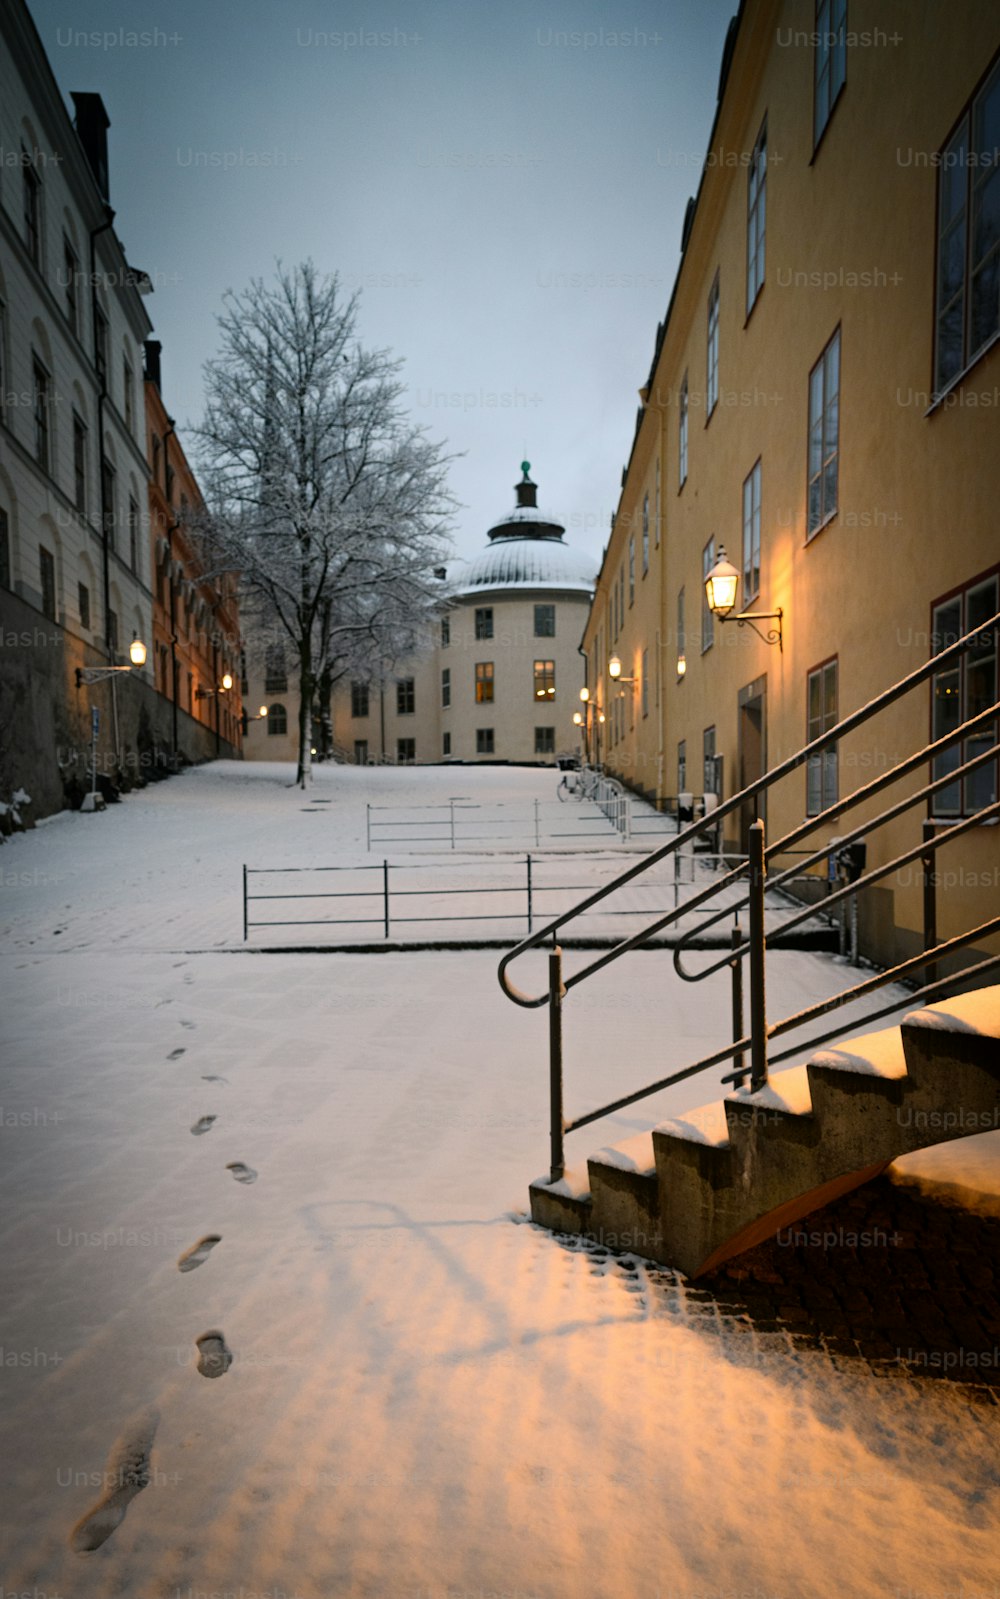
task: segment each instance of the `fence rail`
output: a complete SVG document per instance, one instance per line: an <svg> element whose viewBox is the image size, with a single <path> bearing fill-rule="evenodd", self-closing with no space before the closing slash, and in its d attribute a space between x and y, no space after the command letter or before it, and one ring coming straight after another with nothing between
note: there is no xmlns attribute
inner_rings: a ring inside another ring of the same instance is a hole
<svg viewBox="0 0 1000 1599"><path fill-rule="evenodd" d="M366 805L366 844L369 854L387 845L435 845L442 850L457 851L473 846L509 847L531 845L538 850L548 843L579 845L579 840L628 842L634 833L668 835L677 830L675 820L652 811L637 828L632 798L613 779L603 778L588 798L567 801L534 799L522 804L511 802L481 802L459 795L442 804L395 806Z"/></svg>

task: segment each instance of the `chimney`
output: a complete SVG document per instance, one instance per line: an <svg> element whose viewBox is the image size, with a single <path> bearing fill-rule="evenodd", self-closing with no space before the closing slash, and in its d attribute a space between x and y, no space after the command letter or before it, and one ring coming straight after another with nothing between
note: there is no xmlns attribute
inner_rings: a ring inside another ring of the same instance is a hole
<svg viewBox="0 0 1000 1599"><path fill-rule="evenodd" d="M110 124L101 96L95 93L72 92L71 96L76 110L75 127L86 157L103 200L109 204L109 185L107 131Z"/></svg>
<svg viewBox="0 0 1000 1599"><path fill-rule="evenodd" d="M516 486L517 504L519 508L537 508L537 485L529 478L530 462L524 460L521 465L523 475L521 480Z"/></svg>
<svg viewBox="0 0 1000 1599"><path fill-rule="evenodd" d="M145 341L144 346L144 377L154 383L157 389L161 393L161 358L162 342L156 339Z"/></svg>

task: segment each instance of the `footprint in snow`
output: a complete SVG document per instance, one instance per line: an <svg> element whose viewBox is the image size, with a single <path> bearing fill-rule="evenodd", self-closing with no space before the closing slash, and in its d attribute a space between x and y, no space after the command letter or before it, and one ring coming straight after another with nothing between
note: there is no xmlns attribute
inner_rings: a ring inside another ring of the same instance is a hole
<svg viewBox="0 0 1000 1599"><path fill-rule="evenodd" d="M215 1074L202 1074L202 1080L209 1082L215 1082L223 1084L228 1084L228 1080L222 1076Z"/></svg>
<svg viewBox="0 0 1000 1599"><path fill-rule="evenodd" d="M196 1028L196 1024L192 1021L188 1020L181 1020L180 1025L186 1029L193 1030Z"/></svg>
<svg viewBox="0 0 1000 1599"><path fill-rule="evenodd" d="M217 1118L214 1114L208 1114L200 1117L196 1123L191 1126L190 1130L192 1134L197 1136L208 1132L211 1128Z"/></svg>
<svg viewBox="0 0 1000 1599"><path fill-rule="evenodd" d="M69 1540L71 1549L80 1554L95 1551L106 1541L121 1523L133 1498L147 1486L150 1476L150 1454L159 1418L156 1409L148 1409L138 1414L113 1447L108 1457L103 1477L105 1490L102 1496L73 1528Z"/></svg>
<svg viewBox="0 0 1000 1599"><path fill-rule="evenodd" d="M236 1181L246 1184L251 1184L257 1180L258 1173L252 1168L240 1161L228 1162L226 1169L232 1172Z"/></svg>
<svg viewBox="0 0 1000 1599"><path fill-rule="evenodd" d="M176 1047L167 1057L168 1060L173 1060L177 1059L185 1053L186 1051L184 1047Z"/></svg>
<svg viewBox="0 0 1000 1599"><path fill-rule="evenodd" d="M221 1241L221 1235L206 1235L199 1242L184 1253L177 1262L178 1268L181 1272L187 1272L195 1269L204 1263L212 1249Z"/></svg>
<svg viewBox="0 0 1000 1599"><path fill-rule="evenodd" d="M233 1355L226 1345L223 1333L218 1330L210 1330L195 1339L199 1354L197 1368L201 1375L211 1379L223 1376L228 1370L233 1360Z"/></svg>

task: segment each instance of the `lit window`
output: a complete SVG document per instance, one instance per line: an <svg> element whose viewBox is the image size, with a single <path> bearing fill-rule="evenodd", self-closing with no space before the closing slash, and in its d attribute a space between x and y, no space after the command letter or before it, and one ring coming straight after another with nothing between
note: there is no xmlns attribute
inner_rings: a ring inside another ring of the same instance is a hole
<svg viewBox="0 0 1000 1599"><path fill-rule="evenodd" d="M477 703L491 703L494 698L494 662L481 662L475 664L475 699Z"/></svg>
<svg viewBox="0 0 1000 1599"><path fill-rule="evenodd" d="M535 660L534 665L534 699L539 700L554 700L555 694L555 662L551 660Z"/></svg>

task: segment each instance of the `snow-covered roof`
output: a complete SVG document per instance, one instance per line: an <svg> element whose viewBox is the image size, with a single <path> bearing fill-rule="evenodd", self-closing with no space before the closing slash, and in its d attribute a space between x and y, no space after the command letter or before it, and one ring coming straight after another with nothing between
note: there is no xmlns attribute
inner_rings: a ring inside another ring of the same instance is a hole
<svg viewBox="0 0 1000 1599"><path fill-rule="evenodd" d="M459 598L466 593L497 589L556 589L589 595L595 587L595 560L565 544L561 538L532 536L495 538L486 550L454 571L454 597Z"/></svg>

